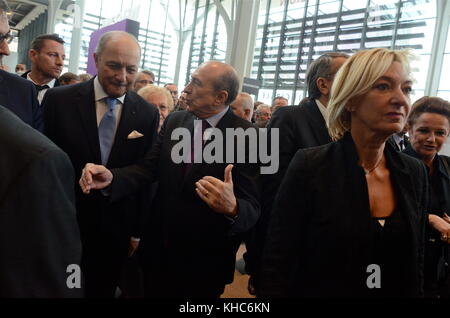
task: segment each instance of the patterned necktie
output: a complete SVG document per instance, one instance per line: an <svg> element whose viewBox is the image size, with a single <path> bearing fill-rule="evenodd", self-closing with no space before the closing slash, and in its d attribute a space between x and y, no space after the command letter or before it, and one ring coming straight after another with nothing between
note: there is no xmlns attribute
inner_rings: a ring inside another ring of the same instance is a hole
<svg viewBox="0 0 450 318"><path fill-rule="evenodd" d="M114 109L117 101L116 98L108 98L110 97L104 99L108 107L108 111L105 114L100 122L98 129L100 147L102 164L106 166L112 146L114 141L116 126L116 118L114 113Z"/></svg>

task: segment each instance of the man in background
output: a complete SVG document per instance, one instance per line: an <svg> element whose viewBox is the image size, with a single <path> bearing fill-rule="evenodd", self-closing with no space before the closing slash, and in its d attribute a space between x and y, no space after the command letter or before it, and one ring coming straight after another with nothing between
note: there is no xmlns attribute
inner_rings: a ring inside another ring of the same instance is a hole
<svg viewBox="0 0 450 318"><path fill-rule="evenodd" d="M253 114L253 99L248 93L242 92L237 95L237 96L235 100L230 106L235 114L240 117L250 122L252 118Z"/></svg>
<svg viewBox="0 0 450 318"><path fill-rule="evenodd" d="M137 92L142 88L148 85L153 84L154 84L155 80L155 76L153 72L146 70L140 71L137 75L134 85L134 91Z"/></svg>
<svg viewBox="0 0 450 318"><path fill-rule="evenodd" d="M58 79L63 69L65 57L64 42L57 34L47 34L38 36L34 39L31 45L31 48L28 53L29 58L31 61L31 70L23 74L22 77L32 82L35 86L38 93L38 100L40 105L48 89L59 86L60 84Z"/></svg>

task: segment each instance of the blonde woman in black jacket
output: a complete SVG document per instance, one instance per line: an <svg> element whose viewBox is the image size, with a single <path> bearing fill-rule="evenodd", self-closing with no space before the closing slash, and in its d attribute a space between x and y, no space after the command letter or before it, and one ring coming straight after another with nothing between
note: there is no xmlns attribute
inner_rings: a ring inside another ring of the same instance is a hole
<svg viewBox="0 0 450 318"><path fill-rule="evenodd" d="M268 297L420 297L423 293L423 239L426 214L428 186L425 166L420 161L395 151L386 141L393 134L403 130L410 107L411 82L407 52L382 49L374 49L358 52L348 59L338 72L332 87L328 123L330 135L335 141L327 145L298 151L291 162L277 195L263 260L262 284L259 296Z"/></svg>

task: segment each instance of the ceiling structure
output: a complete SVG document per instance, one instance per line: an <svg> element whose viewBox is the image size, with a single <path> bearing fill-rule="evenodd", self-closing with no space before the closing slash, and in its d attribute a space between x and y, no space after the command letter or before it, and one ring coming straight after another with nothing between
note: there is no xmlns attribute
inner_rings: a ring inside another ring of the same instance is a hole
<svg viewBox="0 0 450 318"><path fill-rule="evenodd" d="M46 10L50 1L58 1L56 0L6 0L11 10L9 20L10 18L10 27L16 30L20 30L22 29ZM62 9L67 8L68 4L69 5L75 2L71 0L63 0L61 6Z"/></svg>

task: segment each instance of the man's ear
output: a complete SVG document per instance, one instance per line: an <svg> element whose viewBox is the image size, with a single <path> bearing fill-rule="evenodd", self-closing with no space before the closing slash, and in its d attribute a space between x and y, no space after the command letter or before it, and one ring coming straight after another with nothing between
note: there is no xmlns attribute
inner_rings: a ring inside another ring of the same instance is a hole
<svg viewBox="0 0 450 318"><path fill-rule="evenodd" d="M217 105L224 105L226 101L228 98L228 92L224 90L222 90L218 92L216 96L216 100Z"/></svg>
<svg viewBox="0 0 450 318"><path fill-rule="evenodd" d="M94 57L95 64L98 70L98 64L99 56L95 53L93 53L93 57Z"/></svg>
<svg viewBox="0 0 450 318"><path fill-rule="evenodd" d="M34 50L35 49L30 49L28 53L28 56L31 61L33 61L38 54L38 51Z"/></svg>
<svg viewBox="0 0 450 318"><path fill-rule="evenodd" d="M329 95L331 87L329 87L329 81L327 81L324 77L320 77L316 80L316 84L318 88L322 95L327 96Z"/></svg>

